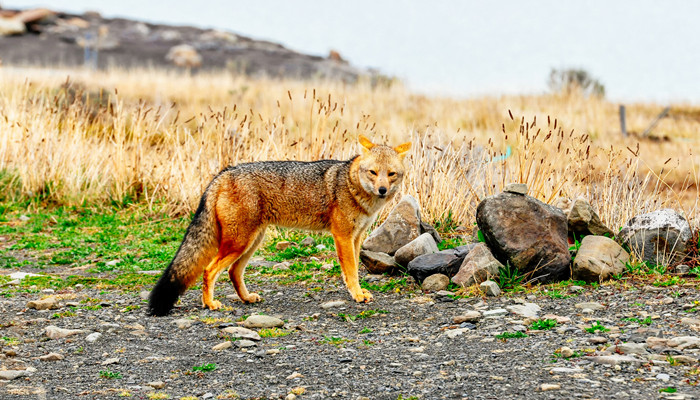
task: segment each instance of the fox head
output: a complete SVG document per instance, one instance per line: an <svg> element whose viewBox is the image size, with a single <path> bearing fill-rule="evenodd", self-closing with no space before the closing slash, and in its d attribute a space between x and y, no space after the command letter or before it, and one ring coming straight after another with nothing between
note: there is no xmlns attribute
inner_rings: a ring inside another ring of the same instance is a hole
<svg viewBox="0 0 700 400"><path fill-rule="evenodd" d="M396 147L392 147L385 145L376 145L360 134L359 141L362 147L363 153L359 158L358 172L359 176L359 181L365 191L374 195L380 198L390 198L398 191L405 172L403 161L411 146L410 142L402 144Z"/></svg>

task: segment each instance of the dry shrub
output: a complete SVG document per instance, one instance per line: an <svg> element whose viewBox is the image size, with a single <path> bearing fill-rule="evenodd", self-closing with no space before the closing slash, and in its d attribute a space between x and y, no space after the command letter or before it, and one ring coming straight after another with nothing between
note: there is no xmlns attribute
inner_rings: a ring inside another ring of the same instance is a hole
<svg viewBox="0 0 700 400"><path fill-rule="evenodd" d="M600 98L569 95L516 96L463 100L432 98L410 93L400 86L374 87L368 82L352 85L330 82L302 82L244 78L221 73L190 75L158 71L112 71L107 73L77 74L66 83L65 75L38 70L0 70L0 181L7 188L6 199L30 198L61 204L145 202L164 205L171 214L192 211L209 180L223 167L241 162L279 159L312 160L323 158L347 158L356 153L356 137L361 133L381 142L414 141L404 192L418 197L427 220L446 219L466 226L473 224L476 205L486 196L500 192L507 182L527 182L531 195L550 203L560 196L585 196L599 209L603 221L616 228L633 215L666 206L684 209L692 218L696 205L698 180L695 171L695 156L687 152L699 122L688 118L664 121L659 129L666 129L673 140L661 143L637 142L616 133L617 106ZM651 120L654 109L650 105L628 106L629 115L645 112ZM61 87L81 87L80 95L60 95Z"/></svg>

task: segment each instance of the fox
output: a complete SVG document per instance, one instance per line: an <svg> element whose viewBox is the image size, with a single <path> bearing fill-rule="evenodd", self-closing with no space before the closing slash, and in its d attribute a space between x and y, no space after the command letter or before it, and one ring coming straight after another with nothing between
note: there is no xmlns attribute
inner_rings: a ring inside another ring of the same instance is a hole
<svg viewBox="0 0 700 400"><path fill-rule="evenodd" d="M231 281L240 299L247 304L262 300L258 293L249 293L244 280L246 264L263 240L267 228L271 225L317 231L330 231L334 241L344 283L352 299L357 302L370 302L373 294L360 286L358 274L360 248L367 230L373 224L381 210L399 192L405 173L404 159L411 147L411 141L394 147L374 143L365 136L359 135L358 140L362 153L347 160L291 161L263 161L239 164L225 168L215 176L205 189L191 222L173 259L161 275L149 296L148 315L163 316L171 312L180 296L202 276L202 306L215 311L223 305L214 298L214 285L220 273L227 269Z"/></svg>

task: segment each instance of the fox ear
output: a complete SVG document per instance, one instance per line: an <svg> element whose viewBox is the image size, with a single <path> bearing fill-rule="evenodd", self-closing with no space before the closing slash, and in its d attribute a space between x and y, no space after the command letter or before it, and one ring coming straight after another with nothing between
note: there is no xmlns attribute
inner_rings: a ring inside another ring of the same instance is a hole
<svg viewBox="0 0 700 400"><path fill-rule="evenodd" d="M407 142L400 145L394 148L394 149L398 154L402 159L407 153L410 149L412 144L411 142Z"/></svg>
<svg viewBox="0 0 700 400"><path fill-rule="evenodd" d="M358 137L358 140L362 147L364 152L371 150L374 146L375 148L375 144L371 142L368 138L360 134Z"/></svg>

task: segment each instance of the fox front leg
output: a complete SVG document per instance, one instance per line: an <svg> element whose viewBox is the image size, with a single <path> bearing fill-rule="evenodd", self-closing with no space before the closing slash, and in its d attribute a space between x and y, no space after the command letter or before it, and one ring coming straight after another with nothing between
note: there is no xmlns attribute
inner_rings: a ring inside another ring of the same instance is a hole
<svg viewBox="0 0 700 400"><path fill-rule="evenodd" d="M355 241L350 233L346 234L337 232L333 232L334 239L344 281L351 295L356 302L368 302L372 300L372 296L369 291L360 287L358 273L358 260L355 251Z"/></svg>

